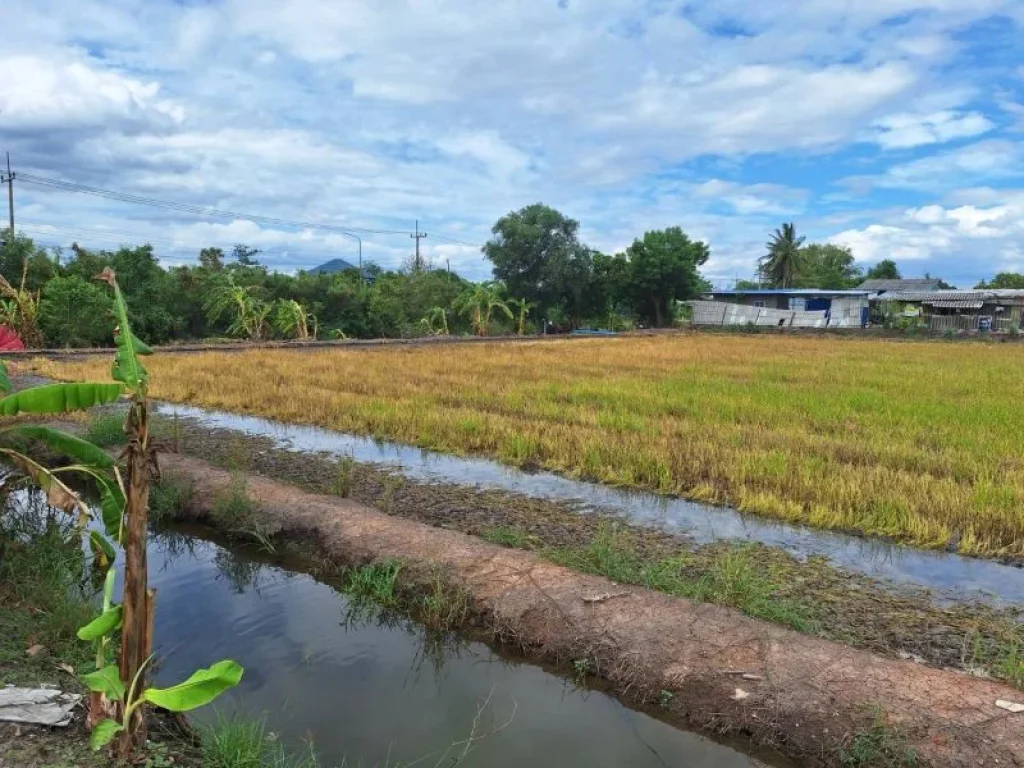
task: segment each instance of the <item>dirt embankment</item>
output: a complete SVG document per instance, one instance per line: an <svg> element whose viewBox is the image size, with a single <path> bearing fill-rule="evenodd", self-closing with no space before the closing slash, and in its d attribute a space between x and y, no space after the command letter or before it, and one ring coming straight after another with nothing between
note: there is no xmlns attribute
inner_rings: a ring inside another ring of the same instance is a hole
<svg viewBox="0 0 1024 768"><path fill-rule="evenodd" d="M697 603L575 572L547 562L533 553L502 548L464 534L394 517L351 501L313 494L257 476L248 476L248 489L273 532L315 540L329 557L347 563L386 558L445 564L470 592L476 609L498 638L558 662L584 660L623 696L671 701L671 710L697 727L720 732L745 732L816 764L838 763L837 744L848 743L871 725L873 706L884 712L889 726L900 731L923 764L939 766L1024 765L1024 714L1013 714L995 705L997 700L1022 701L1021 692L997 683L881 657L751 619L724 607ZM209 511L210 502L230 487L232 475L193 458L169 455L161 459L165 472L189 479L195 487L193 513L202 519Z"/></svg>

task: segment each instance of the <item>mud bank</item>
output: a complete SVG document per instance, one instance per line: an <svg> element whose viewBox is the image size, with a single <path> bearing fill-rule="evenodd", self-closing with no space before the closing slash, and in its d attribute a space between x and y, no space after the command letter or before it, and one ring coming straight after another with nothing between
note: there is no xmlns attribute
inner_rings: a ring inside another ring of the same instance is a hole
<svg viewBox="0 0 1024 768"><path fill-rule="evenodd" d="M498 639L562 664L583 659L622 696L650 701L671 693L671 710L693 726L720 733L744 733L759 741L773 743L810 764L840 764L837 748L871 727L873 706L883 710L889 726L900 731L923 764L937 766L1024 765L1024 714L1012 714L996 705L997 700L1021 701L1020 692L996 683L878 656L773 626L719 606L696 603L568 570L529 552L502 548L466 535L391 516L351 501L312 494L257 476L247 476L247 488L271 533L314 540L328 557L345 564L385 558L444 565L469 590L478 618ZM232 475L191 457L163 456L164 472L190 480L195 489L190 515L207 519L213 500L231 486Z"/></svg>

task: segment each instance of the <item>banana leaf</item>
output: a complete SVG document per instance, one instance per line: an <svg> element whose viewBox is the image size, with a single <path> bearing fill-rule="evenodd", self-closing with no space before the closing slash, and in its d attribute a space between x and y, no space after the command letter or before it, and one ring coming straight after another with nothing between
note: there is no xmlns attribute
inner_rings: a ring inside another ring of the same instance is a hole
<svg viewBox="0 0 1024 768"><path fill-rule="evenodd" d="M139 359L139 355L151 354L152 350L135 336L131 330L126 304L113 271L108 266L96 277L110 285L114 293L114 307L118 325L115 334L115 356L111 371L112 379L123 382L135 395L143 395L149 374Z"/></svg>
<svg viewBox="0 0 1024 768"><path fill-rule="evenodd" d="M118 666L108 664L98 671L80 676L82 681L90 691L103 693L109 699L113 701L122 701L125 693L125 687L119 676Z"/></svg>
<svg viewBox="0 0 1024 768"><path fill-rule="evenodd" d="M101 721L95 726L90 737L90 746L93 751L98 751L108 744L118 733L124 730L124 726L109 718Z"/></svg>
<svg viewBox="0 0 1024 768"><path fill-rule="evenodd" d="M22 390L0 399L0 415L13 416L22 413L45 413L54 414L87 409L116 401L124 391L122 385L109 383L77 382L51 384Z"/></svg>
<svg viewBox="0 0 1024 768"><path fill-rule="evenodd" d="M6 431L19 433L29 438L39 440L45 443L51 448L63 454L76 459L86 464L105 469L109 469L114 466L115 460L102 449L87 441L57 429L32 425L18 425Z"/></svg>
<svg viewBox="0 0 1024 768"><path fill-rule="evenodd" d="M117 605L101 614L86 625L80 628L77 632L78 638L85 641L92 641L97 640L114 631L121 625L123 608L121 605Z"/></svg>
<svg viewBox="0 0 1024 768"><path fill-rule="evenodd" d="M215 664L208 668L199 670L183 682L166 689L149 688L144 691L143 697L152 704L174 712L184 712L200 707L210 702L226 690L238 684L244 671L240 665L230 660L225 660Z"/></svg>
<svg viewBox="0 0 1024 768"><path fill-rule="evenodd" d="M9 392L12 386L9 377L6 365L1 359L0 362L0 391Z"/></svg>
<svg viewBox="0 0 1024 768"><path fill-rule="evenodd" d="M8 449L0 449L0 453L5 456L28 476L46 495L48 504L69 513L78 508L81 518L87 519L89 515L88 507L77 494L58 478L53 472L21 453Z"/></svg>

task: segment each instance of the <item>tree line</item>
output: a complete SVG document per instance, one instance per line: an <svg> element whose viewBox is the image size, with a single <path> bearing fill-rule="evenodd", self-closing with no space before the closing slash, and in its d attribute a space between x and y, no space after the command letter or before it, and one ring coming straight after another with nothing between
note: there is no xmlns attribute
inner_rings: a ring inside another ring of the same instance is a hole
<svg viewBox="0 0 1024 768"><path fill-rule="evenodd" d="M493 279L476 284L446 270L411 265L394 271L373 266L333 273L299 272L293 275L274 271L259 262L260 251L240 244L228 253L219 248L202 248L194 265L163 267L150 244L99 251L73 245L69 253L41 248L26 236L6 234L0 247L0 323L15 330L27 346L82 347L106 344L110 297L92 278L108 267L118 273L141 335L155 343L226 338L257 340L272 339L410 337L426 335L561 332L580 327L624 328L668 326L675 321L679 303L711 289L699 270L711 256L708 244L690 237L679 226L646 232L619 254L605 254L581 242L578 222L539 202L505 215L496 222L482 253L491 262ZM739 280L737 288L795 288L850 289L869 278L900 278L896 263L887 259L864 271L848 247L806 242L790 223L774 231L758 264L758 280ZM1024 275L1003 273L978 288L1024 287Z"/></svg>
<svg viewBox="0 0 1024 768"><path fill-rule="evenodd" d="M693 297L709 287L698 272L710 254L707 244L692 240L677 227L647 233L619 255L607 256L579 242L577 222L539 203L500 218L483 250L493 267L493 280L475 283L443 269L409 267L386 271L374 265L332 273L299 272L293 275L277 272L260 263L260 251L241 244L228 253L219 248L202 248L195 264L163 267L151 245L126 246L113 250L94 250L74 244L68 252L38 247L29 236L6 234L0 247L0 324L14 329L28 346L80 347L106 344L109 334L110 296L92 278L108 267L119 276L139 334L155 343L225 338L256 340L272 339L408 337L443 334L501 334L563 331L589 324L604 327L666 325L673 322L677 300Z"/></svg>

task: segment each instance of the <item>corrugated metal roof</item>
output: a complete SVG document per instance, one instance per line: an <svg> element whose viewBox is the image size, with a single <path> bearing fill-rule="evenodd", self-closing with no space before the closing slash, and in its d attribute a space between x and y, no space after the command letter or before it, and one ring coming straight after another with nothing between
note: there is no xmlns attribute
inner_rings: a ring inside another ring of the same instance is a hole
<svg viewBox="0 0 1024 768"><path fill-rule="evenodd" d="M765 288L763 289L736 289L714 290L706 292L702 295L776 295L812 297L817 296L850 296L859 297L868 296L869 290L842 290L820 289L797 289Z"/></svg>
<svg viewBox="0 0 1024 768"><path fill-rule="evenodd" d="M1024 290L1014 289L993 289L989 290L953 290L931 291L889 291L877 297L879 301L891 301L914 302L932 304L936 301L979 301L987 303L1000 303L1017 304L1024 303Z"/></svg>
<svg viewBox="0 0 1024 768"><path fill-rule="evenodd" d="M863 281L857 288L873 291L931 291L940 289L941 280L929 278L917 278L915 279L871 279Z"/></svg>
<svg viewBox="0 0 1024 768"><path fill-rule="evenodd" d="M934 301L923 302L930 306L939 308L958 309L981 309L984 304L982 301L958 300L932 300Z"/></svg>

